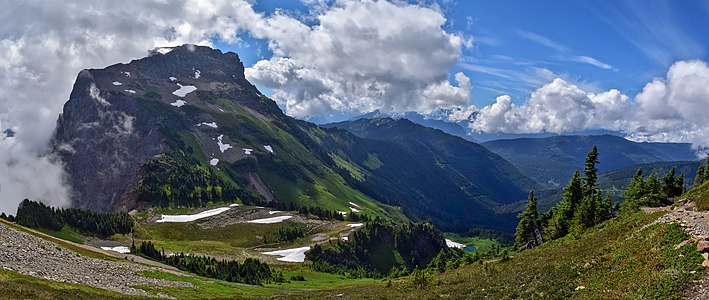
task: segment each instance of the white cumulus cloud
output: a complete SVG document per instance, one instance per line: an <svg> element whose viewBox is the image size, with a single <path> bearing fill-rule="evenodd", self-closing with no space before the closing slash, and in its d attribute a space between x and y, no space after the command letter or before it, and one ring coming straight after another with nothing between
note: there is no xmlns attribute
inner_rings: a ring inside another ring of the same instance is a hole
<svg viewBox="0 0 709 300"><path fill-rule="evenodd" d="M482 132L534 133L545 132L561 133L592 129L605 129L625 132L630 139L642 141L671 142L690 142L697 148L709 148L709 67L706 62L698 60L677 61L672 65L664 78L657 78L646 84L643 90L632 99L615 89L600 93L588 92L573 84L558 78L534 91L528 100L519 105L514 104L510 96L504 95L497 98L495 103L478 109L475 120L470 124L471 129Z"/></svg>
<svg viewBox="0 0 709 300"><path fill-rule="evenodd" d="M480 109L475 121L471 123L471 128L478 131L494 133L500 132L517 133L528 133L549 132L558 133L582 130L590 128L601 128L615 130L620 130L630 102L628 98L617 90L612 90L598 94L586 92L577 86L562 79L558 78L533 92L529 100L521 105L514 105L510 96L504 95L497 98L495 103Z"/></svg>
<svg viewBox="0 0 709 300"><path fill-rule="evenodd" d="M255 37L268 39L270 50L275 54L271 59L260 61L246 71L247 79L273 90L273 99L285 105L286 113L299 117L304 117L337 111L354 112L367 112L377 109L389 112L403 112L408 111L429 112L440 106L469 106L472 87L469 79L462 72L455 75L455 85L448 81L448 70L458 62L463 48L471 45L471 41L457 35L448 33L442 28L446 21L442 13L432 8L417 5L394 3L386 1L342 1L320 10L316 16L317 24L309 26L289 16L278 14L265 19L263 23L250 29Z"/></svg>

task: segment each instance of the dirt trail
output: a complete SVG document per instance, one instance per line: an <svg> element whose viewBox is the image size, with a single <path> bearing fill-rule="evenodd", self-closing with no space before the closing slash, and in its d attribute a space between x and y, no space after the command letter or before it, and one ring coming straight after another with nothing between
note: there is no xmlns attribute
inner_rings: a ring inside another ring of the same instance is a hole
<svg viewBox="0 0 709 300"><path fill-rule="evenodd" d="M658 219L655 223L663 223L678 222L684 225L687 232L690 236L690 241L705 241L709 240L709 211L696 211L695 206L693 202L679 202L677 206L673 209L671 207L651 208L643 208L643 211L650 213L658 211L668 211L668 213ZM700 300L709 299L709 269L704 269L703 273L700 279L694 282L685 292L682 298L689 299L695 299ZM709 260L706 260L707 256L705 253L705 259L704 266L709 265Z"/></svg>

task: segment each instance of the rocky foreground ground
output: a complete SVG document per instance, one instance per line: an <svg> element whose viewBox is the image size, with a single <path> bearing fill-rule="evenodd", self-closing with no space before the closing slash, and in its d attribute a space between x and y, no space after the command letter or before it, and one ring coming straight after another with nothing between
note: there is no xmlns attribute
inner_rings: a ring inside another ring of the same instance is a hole
<svg viewBox="0 0 709 300"><path fill-rule="evenodd" d="M83 256L54 243L17 230L0 223L0 267L23 274L55 281L89 285L95 287L132 295L149 295L143 290L134 288L134 286L146 286L192 287L190 283L180 282L174 282L141 276L140 272L152 270L162 270L154 267L149 267L133 263L111 261Z"/></svg>
<svg viewBox="0 0 709 300"><path fill-rule="evenodd" d="M655 223L666 223L677 222L683 225L690 236L690 239L685 241L679 245L696 242L698 251L702 252L705 259L703 263L704 267L709 267L709 211L696 211L695 206L693 202L681 202L674 208L669 207L654 209L646 209L646 212L651 212L659 210L667 210L668 213L659 218ZM700 280L693 283L687 290L683 298L702 300L709 299L709 271L705 269L704 273Z"/></svg>

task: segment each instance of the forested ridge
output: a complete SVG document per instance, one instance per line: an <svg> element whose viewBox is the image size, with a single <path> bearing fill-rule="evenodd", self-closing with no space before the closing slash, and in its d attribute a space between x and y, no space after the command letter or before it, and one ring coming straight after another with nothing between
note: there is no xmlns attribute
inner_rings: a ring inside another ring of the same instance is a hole
<svg viewBox="0 0 709 300"><path fill-rule="evenodd" d="M105 238L115 234L127 234L131 232L133 228L133 219L126 212L112 213L97 212L75 208L59 209L48 206L40 202L36 202L26 199L19 204L17 214L14 218L15 222L26 227L56 231L60 230L65 226L69 226L83 234L96 237Z"/></svg>

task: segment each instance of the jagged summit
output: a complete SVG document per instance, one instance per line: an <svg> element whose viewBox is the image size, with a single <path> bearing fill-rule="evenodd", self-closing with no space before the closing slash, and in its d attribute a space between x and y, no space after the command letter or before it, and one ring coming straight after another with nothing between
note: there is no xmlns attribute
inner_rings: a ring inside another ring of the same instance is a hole
<svg viewBox="0 0 709 300"><path fill-rule="evenodd" d="M52 143L53 151L63 160L73 194L72 206L104 211L125 210L154 206L203 206L212 201L237 201L262 205L288 205L318 207L333 211L354 212L352 203L359 205L358 212L393 219L431 219L444 229L460 230L474 226L512 231L515 221L515 201L523 200L533 183L503 159L477 144L405 120L380 119L374 123L355 122L346 130L322 127L285 116L275 102L261 94L244 76L244 68L237 54L198 46L187 45L178 47L153 49L148 57L99 69L84 70L78 75L70 97L59 118Z"/></svg>
<svg viewBox="0 0 709 300"><path fill-rule="evenodd" d="M74 191L73 204L79 207L101 210L133 207L136 202L127 195L140 179L137 172L142 165L155 156L180 146L168 145L179 132L192 132L208 156L217 156L220 147L216 141L218 136L209 125L196 128L195 124L214 124L219 116L225 114L236 104L263 118L283 118L282 114L274 102L260 94L256 88L244 78L244 66L236 53L231 52L225 53L208 47L185 45L161 52L157 48L150 56L124 64L116 64L103 69L87 69L78 75L69 99L60 115L52 144L55 152L64 160L69 176L68 180ZM219 158L233 161L238 158L230 154ZM229 137L221 137L219 144L228 145Z"/></svg>

